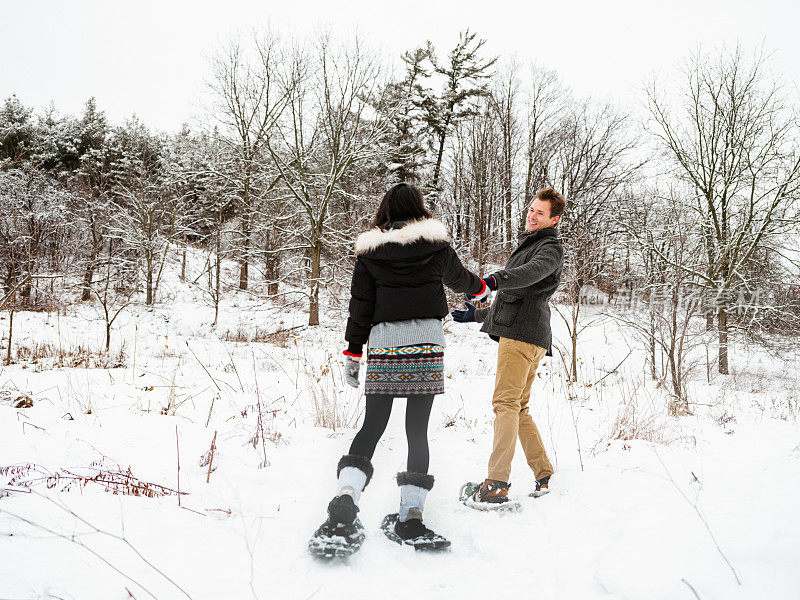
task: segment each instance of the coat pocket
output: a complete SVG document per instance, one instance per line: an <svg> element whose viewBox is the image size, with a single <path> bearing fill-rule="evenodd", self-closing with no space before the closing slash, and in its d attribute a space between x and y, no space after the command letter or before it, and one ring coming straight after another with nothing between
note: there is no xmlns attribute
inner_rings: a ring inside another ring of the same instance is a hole
<svg viewBox="0 0 800 600"><path fill-rule="evenodd" d="M496 301L497 305L495 308L492 320L494 324L501 326L512 326L516 319L522 305L523 298L519 297L503 292L499 293Z"/></svg>

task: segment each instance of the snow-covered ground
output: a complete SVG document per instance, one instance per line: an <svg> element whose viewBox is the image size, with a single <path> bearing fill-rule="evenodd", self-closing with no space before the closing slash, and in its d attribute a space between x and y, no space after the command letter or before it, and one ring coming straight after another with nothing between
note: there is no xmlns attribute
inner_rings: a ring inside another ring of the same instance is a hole
<svg viewBox="0 0 800 600"><path fill-rule="evenodd" d="M252 295L227 292L217 327L200 288L178 282L171 264L162 301L151 309L135 304L121 314L112 334L112 356L124 351L124 368L60 367L52 356L0 369L0 465L21 467L0 475L0 481L61 475L0 498L0 598L148 599L152 598L460 598L488 594L505 598L728 599L800 598L800 430L798 426L798 358L780 361L744 347L734 347L733 375L707 380L704 366L692 381L693 415L675 418L667 413L665 395L645 378L641 351L609 319L589 327L581 337L581 382L568 391L562 369L553 358L544 365L534 385L532 411L557 471L548 497L528 498L534 482L519 449L511 478L524 510L513 514L484 514L458 504L457 491L464 481L484 478L490 445L496 346L473 326L447 322L447 393L436 400L431 421L431 471L437 479L424 511L427 524L452 540L452 552L429 556L389 542L377 528L384 514L396 511L399 499L393 475L405 467L404 400L398 400L388 430L374 457L375 476L362 497L360 517L369 531L362 550L344 562L320 563L306 553L307 538L322 521L335 484L335 463L347 450L362 412L363 397L343 383L340 360L344 319L331 308L321 327L305 328L303 311L279 308ZM70 306L65 314L16 313L14 348L50 344L48 354L104 346L104 325L93 305ZM97 481L69 487L69 473L86 476L130 469L133 477L184 493L153 497L109 493ZM299 326L271 342L226 341ZM216 431L216 449L210 481L204 460ZM557 316L553 318L557 338L567 339ZM0 327L5 337L9 321L4 313ZM635 351L611 374L632 347Z"/></svg>

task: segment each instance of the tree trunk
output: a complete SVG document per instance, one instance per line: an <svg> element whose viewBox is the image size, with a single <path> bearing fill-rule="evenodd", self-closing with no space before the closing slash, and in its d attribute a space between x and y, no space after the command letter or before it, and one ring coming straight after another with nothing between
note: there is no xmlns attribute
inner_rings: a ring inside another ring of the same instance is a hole
<svg viewBox="0 0 800 600"><path fill-rule="evenodd" d="M656 346L656 334L655 315L653 312L654 308L651 306L650 315L650 328L648 332L649 340L649 348L651 367L651 378L654 382L658 377L657 369Z"/></svg>
<svg viewBox="0 0 800 600"><path fill-rule="evenodd" d="M440 135L438 140L439 144L432 182L432 187L434 191L438 190L441 166L446 139L446 128Z"/></svg>
<svg viewBox="0 0 800 600"><path fill-rule="evenodd" d="M728 353L728 325L727 320L728 314L725 306L720 306L718 312L718 328L719 350L719 373L725 375L729 374Z"/></svg>
<svg viewBox="0 0 800 600"><path fill-rule="evenodd" d="M7 353L5 362L6 366L11 364L12 349L13 331L13 324L14 310L13 306L9 306L9 325L8 342Z"/></svg>
<svg viewBox="0 0 800 600"><path fill-rule="evenodd" d="M309 312L309 325L319 325L319 280L321 273L321 260L322 244L321 240L315 240L314 244L311 250L311 292Z"/></svg>
<svg viewBox="0 0 800 600"><path fill-rule="evenodd" d="M108 353L110 349L111 328L111 324L108 320L106 323L106 333L105 352Z"/></svg>
<svg viewBox="0 0 800 600"><path fill-rule="evenodd" d="M512 133L507 129L504 142L504 151L505 155L504 159L504 186L505 204L503 213L505 217L505 244L507 252L511 252L512 248L513 231L512 218L512 193L513 175L512 152Z"/></svg>
<svg viewBox="0 0 800 600"><path fill-rule="evenodd" d="M91 298L91 288L95 266L96 256L94 252L90 257L84 273L82 288L81 299L82 302L87 301Z"/></svg>
<svg viewBox="0 0 800 600"><path fill-rule="evenodd" d="M180 281L185 281L186 277L187 255L187 251L185 246L182 251L181 271L180 276ZM184 244L186 243L186 239L184 237Z"/></svg>
<svg viewBox="0 0 800 600"><path fill-rule="evenodd" d="M512 200L512 196L510 187L506 192L505 220L506 251L510 253L513 249L513 233L512 212L512 208L511 204ZM510 186L510 180L507 184Z"/></svg>
<svg viewBox="0 0 800 600"><path fill-rule="evenodd" d="M578 382L577 373L577 352L578 332L578 328L580 308L580 303L578 302L573 305L572 314L572 326L570 334L571 340L571 371L570 376L573 382Z"/></svg>
<svg viewBox="0 0 800 600"><path fill-rule="evenodd" d="M221 261L218 253L217 255L215 267L215 281L214 298L215 316L214 321L212 325L216 325L218 322L220 299Z"/></svg>
<svg viewBox="0 0 800 600"><path fill-rule="evenodd" d="M221 250L221 219L218 225L216 235L216 260L214 270L214 275L215 279L214 286L214 299L215 317L212 325L216 325L218 321L221 287L221 258L220 254Z"/></svg>
<svg viewBox="0 0 800 600"><path fill-rule="evenodd" d="M152 260L147 260L146 285L146 305L150 307L153 303L153 269Z"/></svg>
<svg viewBox="0 0 800 600"><path fill-rule="evenodd" d="M20 291L20 297L22 300L22 305L28 307L32 306L31 294L32 290L32 284L28 283L22 287ZM32 271L30 270L27 272L32 273Z"/></svg>
<svg viewBox="0 0 800 600"><path fill-rule="evenodd" d="M714 312L712 307L708 307L705 311L706 315L706 331L712 331L714 328Z"/></svg>
<svg viewBox="0 0 800 600"><path fill-rule="evenodd" d="M92 245L91 250L84 274L81 297L81 301L88 301L91 297L91 287L93 278L93 274L96 267L97 257L102 248L102 237L98 237L97 227L94 215L91 211L89 215L90 221L90 230L92 237Z"/></svg>
<svg viewBox="0 0 800 600"><path fill-rule="evenodd" d="M279 289L280 263L280 256L272 252L276 245L277 237L274 225L271 234L267 236L266 251L266 274L269 281L267 288L267 292L268 296L273 296L277 294Z"/></svg>
<svg viewBox="0 0 800 600"><path fill-rule="evenodd" d="M249 259L251 238L251 226L250 215L247 214L242 216L242 256L240 259L240 269L239 288L242 290L248 290Z"/></svg>

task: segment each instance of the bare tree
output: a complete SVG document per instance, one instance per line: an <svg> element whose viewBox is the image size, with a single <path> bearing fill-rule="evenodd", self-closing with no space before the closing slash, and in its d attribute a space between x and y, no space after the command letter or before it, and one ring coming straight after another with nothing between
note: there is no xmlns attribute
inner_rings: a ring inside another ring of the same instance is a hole
<svg viewBox="0 0 800 600"><path fill-rule="evenodd" d="M670 392L671 400L670 409L673 414L685 414L689 412L687 380L696 364L691 354L704 340L701 322L702 295L696 279L689 271L701 268L703 242L695 213L681 210L686 198L673 187L665 196L656 191L631 194L624 198L619 222L630 233L638 274L630 299L631 304L612 314L637 336L644 344L653 379L662 383Z"/></svg>
<svg viewBox="0 0 800 600"><path fill-rule="evenodd" d="M545 186L550 180L550 165L559 149L562 133L562 119L570 104L571 94L560 81L554 71L545 70L533 64L530 68L526 97L527 105L527 138L524 193L519 212L523 220L537 191Z"/></svg>
<svg viewBox="0 0 800 600"><path fill-rule="evenodd" d="M482 110L467 120L462 121L456 129L456 140L453 155L453 174L458 178L453 184L453 212L457 221L456 230L463 235L463 240L471 246L472 255L478 259L480 270L486 263L490 248L493 244L496 231L502 231L504 163L501 156L503 141L496 117L489 102L484 102Z"/></svg>
<svg viewBox="0 0 800 600"><path fill-rule="evenodd" d="M519 225L513 220L514 204L514 175L517 169L517 160L523 144L521 138L522 128L518 113L519 109L520 83L518 74L519 66L515 57L502 65L502 69L496 77L490 95L490 104L501 134L500 158L501 168L500 191L502 198L503 238L506 252L511 252L514 235Z"/></svg>
<svg viewBox="0 0 800 600"><path fill-rule="evenodd" d="M585 286L591 284L597 286L608 268L608 257L612 247L613 237L619 230L615 223L619 209L617 201L641 165L634 159L632 151L636 148L636 140L631 132L626 115L609 103L598 104L587 100L573 106L561 121L558 141L553 140L555 151L546 163L539 163L540 171L531 178L553 186L566 196L568 207L559 225L565 249L564 284L567 291L568 310L557 310L569 328L571 340L571 378L577 381L577 348L579 333L584 327L579 323L582 309L582 292Z"/></svg>
<svg viewBox="0 0 800 600"><path fill-rule="evenodd" d="M177 227L178 212L174 200L164 196L156 184L150 183L132 188L119 189L118 200L112 203L114 210L109 230L115 237L134 249L144 275L146 296L145 303L151 306L154 302L167 254L169 241L174 238Z"/></svg>
<svg viewBox="0 0 800 600"><path fill-rule="evenodd" d="M251 48L246 49L238 38L231 38L211 59L212 79L209 85L215 101L211 114L219 127L215 129L226 148L232 164L218 175L229 178L236 188L239 201L237 212L240 222L240 265L239 288L247 290L253 243L254 216L263 192L276 184L274 173L267 169L270 163L264 160L267 141L274 129L286 103L286 88L277 84L277 66L283 59L280 55L278 37L273 31L261 34L252 33Z"/></svg>
<svg viewBox="0 0 800 600"><path fill-rule="evenodd" d="M268 149L304 229L293 232L298 240L297 246L305 251L308 267L309 325L319 325L319 291L323 276L323 256L326 244L331 236L330 210L332 199L341 192L341 184L348 171L374 156L387 128L385 120L371 110L371 100L381 88L379 63L358 38L352 39L348 45L338 44L326 32L317 36L312 51L298 45L284 64L282 92L287 97L287 108L276 134L267 140Z"/></svg>
<svg viewBox="0 0 800 600"><path fill-rule="evenodd" d="M721 374L729 373L728 339L731 311L736 308L739 288L752 289L757 286L745 266L760 249L773 248L779 253L780 237L797 226L797 200L800 193L800 149L797 120L790 111L781 85L768 76L766 61L761 52L748 61L739 47L732 51L723 50L716 57L698 52L689 58L683 71L684 83L671 98L663 97L655 81L646 88L651 120L650 130L660 143L675 173L694 190L694 199L686 206L699 213L704 242L705 268L691 272L708 289L713 291L718 337L718 369Z"/></svg>
<svg viewBox="0 0 800 600"><path fill-rule="evenodd" d="M136 273L136 261L132 254L121 241L112 234L108 237L106 246L107 250L106 258L100 265L102 271L97 280L92 286L92 290L100 306L100 310L105 324L105 352L108 353L110 349L112 326L122 311L130 305L137 290Z"/></svg>

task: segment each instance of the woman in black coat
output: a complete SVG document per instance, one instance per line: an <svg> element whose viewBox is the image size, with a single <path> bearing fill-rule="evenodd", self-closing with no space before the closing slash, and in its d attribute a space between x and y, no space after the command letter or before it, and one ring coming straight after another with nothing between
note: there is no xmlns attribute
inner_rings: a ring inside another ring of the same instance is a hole
<svg viewBox="0 0 800 600"><path fill-rule="evenodd" d="M384 530L398 542L431 549L446 548L450 542L426 528L421 519L426 495L435 480L428 472L429 460L427 429L434 396L444 392L443 359L445 342L441 319L449 313L443 285L455 291L476 295L479 300L489 292L481 279L464 268L451 246L447 229L426 210L422 195L416 187L403 183L392 187L383 198L370 228L358 237L355 244L356 263L354 268L346 333L345 370L347 383L357 388L363 346L368 345L365 387L366 411L363 425L338 465L338 489L328 508L328 519L320 528L315 539L342 537L357 548L363 536L356 514L360 495L373 473L371 458L388 422L394 398L407 397L406 430L408 445L407 470L396 474L401 496L399 513L384 519ZM311 551L322 553L312 542Z"/></svg>

